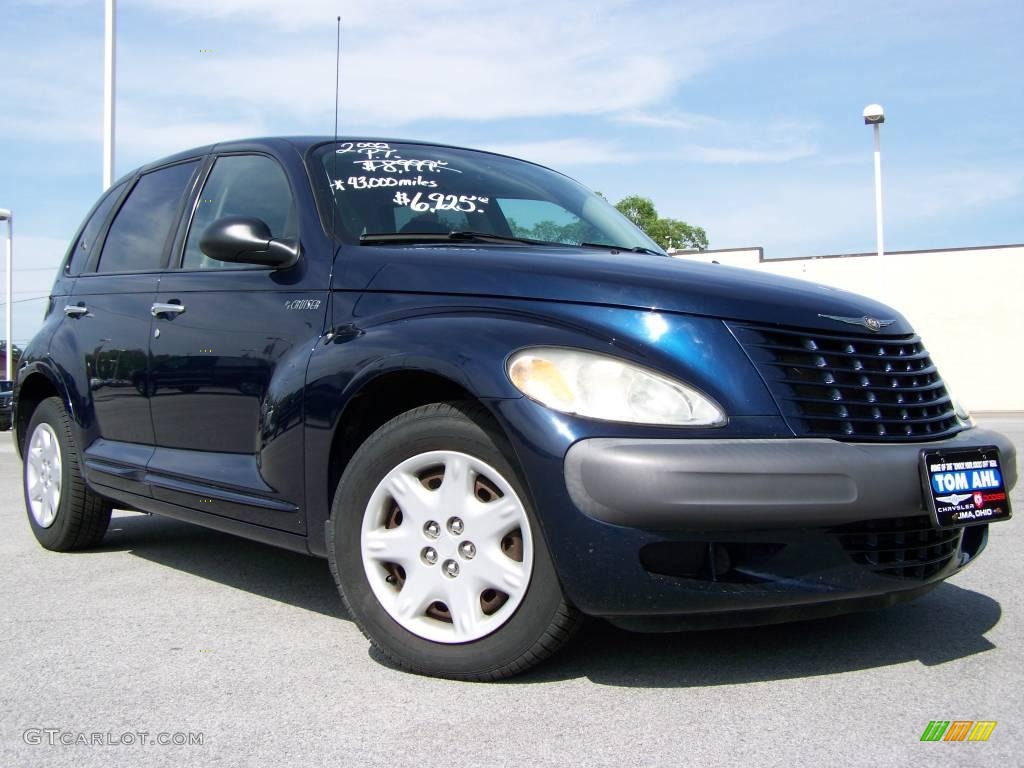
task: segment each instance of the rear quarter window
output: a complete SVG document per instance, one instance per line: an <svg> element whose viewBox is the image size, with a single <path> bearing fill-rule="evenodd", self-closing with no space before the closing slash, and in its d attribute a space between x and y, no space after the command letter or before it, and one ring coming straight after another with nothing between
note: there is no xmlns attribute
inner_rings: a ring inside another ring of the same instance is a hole
<svg viewBox="0 0 1024 768"><path fill-rule="evenodd" d="M124 191L127 182L123 182L108 191L93 208L80 232L78 237L72 248L64 268L67 274L76 274L82 270L88 262L89 257L94 251L102 234L103 228L112 210Z"/></svg>

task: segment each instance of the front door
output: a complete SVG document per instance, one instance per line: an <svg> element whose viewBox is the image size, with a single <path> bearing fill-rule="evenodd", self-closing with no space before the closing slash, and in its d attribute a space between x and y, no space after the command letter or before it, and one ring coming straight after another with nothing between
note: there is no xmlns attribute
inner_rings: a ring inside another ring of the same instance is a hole
<svg viewBox="0 0 1024 768"><path fill-rule="evenodd" d="M156 450L147 472L156 498L203 511L294 532L304 532L302 473L274 475L274 466L291 465L302 450L301 417L298 398L288 396L291 389L301 392L306 360L325 323L328 295L327 284L313 281L304 259L291 269L279 270L216 261L203 254L198 243L210 223L224 216L257 217L266 223L274 237L297 237L295 201L286 174L274 158L258 154L236 154L217 157L197 199L183 243L180 267L164 273L159 287L151 348L151 404ZM277 454L291 457L291 461L273 461Z"/></svg>

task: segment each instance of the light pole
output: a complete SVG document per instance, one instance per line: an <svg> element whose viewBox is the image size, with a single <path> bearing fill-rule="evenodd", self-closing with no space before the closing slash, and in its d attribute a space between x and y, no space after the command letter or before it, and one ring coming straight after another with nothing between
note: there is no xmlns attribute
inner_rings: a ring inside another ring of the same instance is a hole
<svg viewBox="0 0 1024 768"><path fill-rule="evenodd" d="M864 123L873 127L875 193L877 256L884 255L883 220L880 148L880 125L885 122L884 110L880 104L870 104L863 111Z"/></svg>
<svg viewBox="0 0 1024 768"><path fill-rule="evenodd" d="M103 150L103 185L104 191L110 187L114 179L115 87L115 74L116 0L106 0L105 5L104 87Z"/></svg>
<svg viewBox="0 0 1024 768"><path fill-rule="evenodd" d="M0 221L7 221L6 268L6 303L5 307L6 329L6 341L5 364L6 379L13 381L12 364L12 262L13 240L13 212L6 209L0 209Z"/></svg>

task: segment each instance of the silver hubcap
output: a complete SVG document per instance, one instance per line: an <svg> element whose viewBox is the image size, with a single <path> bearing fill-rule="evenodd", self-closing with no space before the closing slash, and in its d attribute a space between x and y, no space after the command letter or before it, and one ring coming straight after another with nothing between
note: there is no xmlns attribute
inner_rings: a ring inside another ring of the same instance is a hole
<svg viewBox="0 0 1024 768"><path fill-rule="evenodd" d="M364 570L374 595L388 614L404 628L422 638L441 643L466 643L493 633L511 617L527 592L532 571L533 555L531 531L523 504L507 480L489 465L469 455L452 451L433 451L409 458L390 471L377 486L364 513L361 534L361 548Z"/></svg>
<svg viewBox="0 0 1024 768"><path fill-rule="evenodd" d="M48 423L40 423L31 435L25 464L26 482L30 511L37 524L43 528L48 528L54 523L60 503L62 479L62 468L59 444L55 433Z"/></svg>

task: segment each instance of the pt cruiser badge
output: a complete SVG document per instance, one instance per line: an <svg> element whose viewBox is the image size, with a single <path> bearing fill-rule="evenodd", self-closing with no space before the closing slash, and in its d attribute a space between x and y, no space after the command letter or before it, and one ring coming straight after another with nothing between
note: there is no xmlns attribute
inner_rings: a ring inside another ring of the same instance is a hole
<svg viewBox="0 0 1024 768"><path fill-rule="evenodd" d="M319 309L321 302L319 299L295 299L283 302L286 309L295 311L304 310L315 310Z"/></svg>

